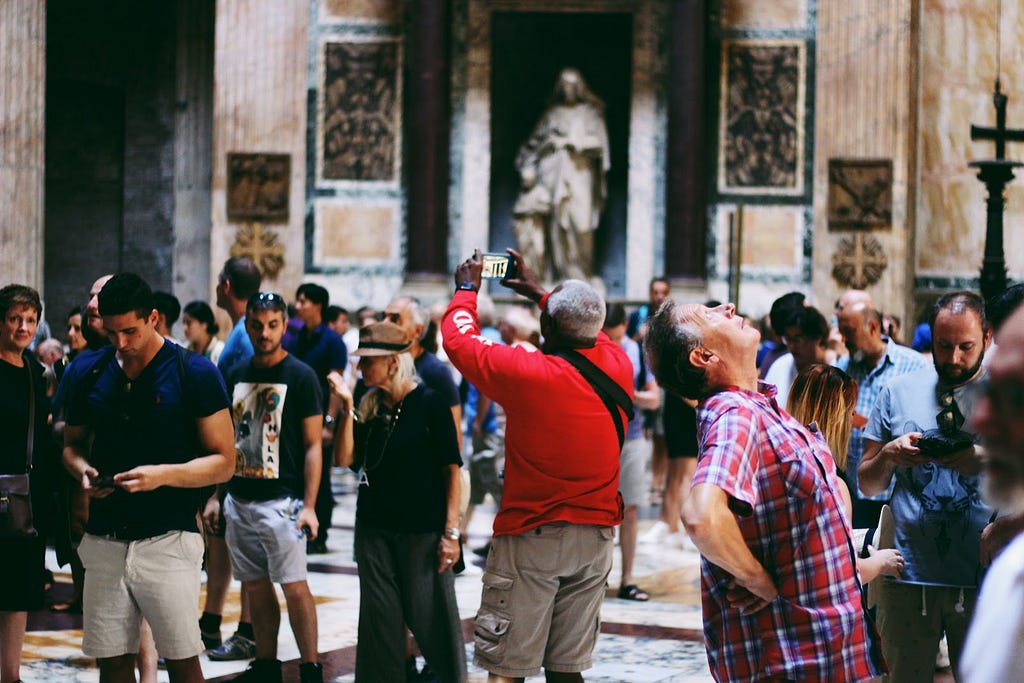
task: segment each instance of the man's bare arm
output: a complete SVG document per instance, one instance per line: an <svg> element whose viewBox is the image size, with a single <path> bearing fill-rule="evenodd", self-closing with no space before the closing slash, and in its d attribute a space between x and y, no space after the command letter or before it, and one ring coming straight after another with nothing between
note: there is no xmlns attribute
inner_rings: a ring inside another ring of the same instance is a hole
<svg viewBox="0 0 1024 683"><path fill-rule="evenodd" d="M225 408L213 414L196 420L201 449L208 454L183 463L173 464L143 465L115 475L115 482L129 492L149 491L162 486L185 488L196 488L226 482L233 476L235 465L234 430L229 410Z"/></svg>
<svg viewBox="0 0 1024 683"><path fill-rule="evenodd" d="M634 405L641 410L655 410L661 406L660 390L656 382L652 380L647 382L643 388L635 391L634 398Z"/></svg>
<svg viewBox="0 0 1024 683"><path fill-rule="evenodd" d="M734 516L728 505L728 494L722 489L712 484L701 483L693 487L683 506L683 522L691 538L706 559L734 576L739 584L766 603L771 602L778 594L777 587L763 566L751 553L744 540Z"/></svg>

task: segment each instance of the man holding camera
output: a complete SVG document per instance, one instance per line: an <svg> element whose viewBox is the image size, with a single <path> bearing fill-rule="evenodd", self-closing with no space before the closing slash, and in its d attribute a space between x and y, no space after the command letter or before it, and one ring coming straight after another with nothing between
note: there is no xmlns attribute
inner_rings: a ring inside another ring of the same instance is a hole
<svg viewBox="0 0 1024 683"><path fill-rule="evenodd" d="M490 672L490 681L509 681L533 675L543 667L549 682L583 681L580 672L590 667L605 584L612 565L613 527L622 521L622 498L618 495L620 431L630 418L623 408L603 401L587 378L565 357L588 360L612 387L632 399L632 365L622 348L601 332L606 306L601 296L585 282L569 279L547 294L517 252L509 250L516 272L501 282L540 306L544 353L530 353L525 349L494 344L480 334L476 308L482 268L480 251L455 269L456 292L441 323L448 358L480 391L504 407L507 416L504 491L483 580L484 588L475 628L475 662Z"/></svg>
<svg viewBox="0 0 1024 683"><path fill-rule="evenodd" d="M878 599L878 621L884 652L894 682L931 679L940 640L946 634L951 662L955 671L973 610L982 566L979 558L981 533L993 512L980 500L981 449L966 430L979 393L973 390L987 377L982 362L991 337L981 297L968 291L941 296L931 312L933 366L893 379L879 394L864 432L867 443L859 469L860 489L869 496L883 492L896 479L891 503L895 526L895 544L906 560L901 577L881 583Z"/></svg>
<svg viewBox="0 0 1024 683"><path fill-rule="evenodd" d="M254 294L247 303L245 325L255 353L249 361L235 365L228 374L235 425L236 468L224 502L224 516L227 521L227 542L235 575L249 597L256 640L256 658L237 681L281 681L281 662L276 659L280 609L272 581L281 584L292 628L301 655L300 676L302 683L322 683L322 672L317 653L317 619L315 603L307 582L306 542L319 534L315 508L322 467L322 401L316 372L285 350L281 343L286 329L287 306L281 295L265 292ZM205 509L208 515L216 514L213 497Z"/></svg>

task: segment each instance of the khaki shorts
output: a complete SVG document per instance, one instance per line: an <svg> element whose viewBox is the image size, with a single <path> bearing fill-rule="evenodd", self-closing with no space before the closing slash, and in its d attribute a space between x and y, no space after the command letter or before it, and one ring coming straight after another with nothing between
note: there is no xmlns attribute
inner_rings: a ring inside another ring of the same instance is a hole
<svg viewBox="0 0 1024 683"><path fill-rule="evenodd" d="M156 537L130 542L113 540L85 533L77 551L86 570L83 598L84 625L82 652L88 656L104 659L138 652L141 618L150 624L159 654L169 660L181 660L197 656L204 650L198 624L203 539L197 532L174 531Z"/></svg>
<svg viewBox="0 0 1024 683"><path fill-rule="evenodd" d="M600 609L605 590L605 583L612 565L613 528L555 522L517 535L494 536L487 561L480 609L476 617L474 663L493 674L510 677L527 677L537 674L543 666L548 672L575 673L590 668L600 623Z"/></svg>
<svg viewBox="0 0 1024 683"><path fill-rule="evenodd" d="M620 480L619 489L625 506L637 506L644 504L647 487L645 483L646 471L646 465L651 455L652 446L650 441L641 437L633 439L625 439L620 458Z"/></svg>

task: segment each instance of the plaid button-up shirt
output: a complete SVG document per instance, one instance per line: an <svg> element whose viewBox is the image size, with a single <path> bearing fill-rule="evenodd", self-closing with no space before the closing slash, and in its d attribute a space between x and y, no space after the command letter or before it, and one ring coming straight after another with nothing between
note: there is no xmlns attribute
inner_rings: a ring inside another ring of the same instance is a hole
<svg viewBox="0 0 1024 683"><path fill-rule="evenodd" d="M821 435L809 431L776 405L774 386L761 384L762 394L736 388L708 397L699 408L700 458L692 484L713 484L726 492L746 545L771 576L780 594L768 607L750 616L730 606L726 596L732 576L716 565L702 559L702 597L706 645L712 674L718 681L754 681L769 678L839 682L865 680L883 673L882 661L862 611L860 586L855 567L850 524L844 509L835 464Z"/></svg>

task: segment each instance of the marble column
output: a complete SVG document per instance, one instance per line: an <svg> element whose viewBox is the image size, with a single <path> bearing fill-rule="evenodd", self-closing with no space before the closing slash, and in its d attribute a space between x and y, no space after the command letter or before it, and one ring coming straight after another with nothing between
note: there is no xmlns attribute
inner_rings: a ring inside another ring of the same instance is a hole
<svg viewBox="0 0 1024 683"><path fill-rule="evenodd" d="M409 17L407 24L409 28L405 111L406 115L408 199L407 220L407 273L419 275L430 274L447 274L447 207L449 165L448 160L449 98L448 39L449 5L447 0L426 0L408 5Z"/></svg>
<svg viewBox="0 0 1024 683"><path fill-rule="evenodd" d="M706 127L705 0L686 0L674 3L671 18L669 105L666 171L665 274L675 278L704 279L706 267L707 208L705 131Z"/></svg>
<svg viewBox="0 0 1024 683"><path fill-rule="evenodd" d="M0 284L16 282L41 288L43 273L43 214L45 153L46 4L40 0L0 0L0 101L0 274Z"/></svg>

